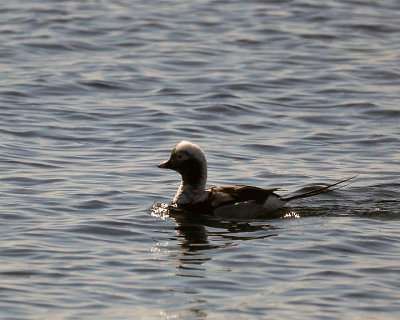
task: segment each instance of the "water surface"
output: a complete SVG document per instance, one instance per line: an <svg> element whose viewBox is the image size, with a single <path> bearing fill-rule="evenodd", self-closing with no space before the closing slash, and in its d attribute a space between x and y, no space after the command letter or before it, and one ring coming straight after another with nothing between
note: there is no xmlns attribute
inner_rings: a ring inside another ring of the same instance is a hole
<svg viewBox="0 0 400 320"><path fill-rule="evenodd" d="M238 319L398 319L400 315L400 238L400 179L400 98L400 34L398 1L229 1L41 1L5 0L0 7L0 137L0 278L0 319L132 319ZM274 218L254 221L229 221L167 213L161 205L170 202L180 181L176 173L157 169L155 165L168 157L170 149L182 139L192 140L205 150L209 164L209 185L238 184L283 188L289 193L360 174L357 182L345 188L316 198L297 201Z"/></svg>

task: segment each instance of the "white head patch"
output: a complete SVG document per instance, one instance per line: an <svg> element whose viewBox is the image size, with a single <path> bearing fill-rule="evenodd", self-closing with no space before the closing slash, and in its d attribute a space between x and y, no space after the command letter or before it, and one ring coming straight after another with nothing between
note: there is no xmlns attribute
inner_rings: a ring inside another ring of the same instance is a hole
<svg viewBox="0 0 400 320"><path fill-rule="evenodd" d="M175 148L175 152L185 152L203 164L206 164L206 160L204 152L201 150L199 146L190 142L186 141L181 141Z"/></svg>

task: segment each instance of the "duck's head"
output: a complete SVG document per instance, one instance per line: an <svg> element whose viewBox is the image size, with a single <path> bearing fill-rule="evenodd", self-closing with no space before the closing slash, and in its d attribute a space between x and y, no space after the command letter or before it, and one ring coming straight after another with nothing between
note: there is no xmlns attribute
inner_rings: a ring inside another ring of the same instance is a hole
<svg viewBox="0 0 400 320"><path fill-rule="evenodd" d="M182 179L184 183L191 185L196 185L205 182L207 175L207 165L205 155L203 151L195 144L191 143L187 141L181 141L171 152L170 159L157 165L160 168L171 169L176 171L182 175Z"/></svg>

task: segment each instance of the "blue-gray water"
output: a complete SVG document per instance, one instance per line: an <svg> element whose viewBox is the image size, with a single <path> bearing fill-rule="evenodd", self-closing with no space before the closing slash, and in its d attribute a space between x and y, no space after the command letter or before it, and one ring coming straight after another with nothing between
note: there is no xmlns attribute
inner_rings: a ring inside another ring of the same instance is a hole
<svg viewBox="0 0 400 320"><path fill-rule="evenodd" d="M0 319L396 319L400 318L400 155L400 4L399 0L293 1L127 1L28 1L2 0L0 8ZM281 187L291 192L359 174L358 181L336 192L294 203L275 219L252 221L235 221L163 215L162 204L171 201L180 180L176 173L157 169L155 164L168 158L170 149L183 138L198 143L206 152L209 164L209 184L245 184L263 187Z"/></svg>

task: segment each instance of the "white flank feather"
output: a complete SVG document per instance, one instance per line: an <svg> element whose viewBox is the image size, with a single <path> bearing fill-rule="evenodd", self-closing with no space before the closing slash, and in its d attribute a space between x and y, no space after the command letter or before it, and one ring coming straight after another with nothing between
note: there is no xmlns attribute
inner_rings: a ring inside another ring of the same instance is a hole
<svg viewBox="0 0 400 320"><path fill-rule="evenodd" d="M267 211L268 213L271 212L275 211L283 207L288 202L284 200L273 194L271 195L270 195L264 203L263 206Z"/></svg>

